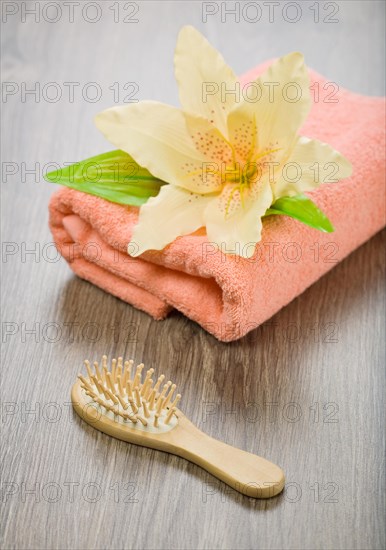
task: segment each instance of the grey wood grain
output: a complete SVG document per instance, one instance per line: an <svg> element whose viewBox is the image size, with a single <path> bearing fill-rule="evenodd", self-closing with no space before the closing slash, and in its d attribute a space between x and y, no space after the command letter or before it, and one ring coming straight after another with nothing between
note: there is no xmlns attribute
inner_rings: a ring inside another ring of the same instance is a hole
<svg viewBox="0 0 386 550"><path fill-rule="evenodd" d="M216 4L220 12L203 22L201 2L138 2L138 23L123 23L125 1L120 3L120 22L114 23L113 1L97 2L103 14L95 24L85 21L76 10L73 23L64 14L56 24L44 20L45 2L37 2L41 22L18 12L3 19L2 80L16 85L3 104L3 160L2 203L3 218L2 299L2 548L55 549L277 548L304 549L384 548L384 447L383 430L384 368L384 233L374 237L271 320L236 343L222 344L176 312L160 323L72 275L64 261L55 259L47 224L47 202L54 189L41 178L45 163L75 161L111 148L93 126L93 114L114 103L112 86L117 82L122 103L125 82L138 82L137 98L178 103L172 70L172 56L177 31L185 23L195 24L222 52L238 74L263 60L298 48L305 53L309 65L349 89L373 95L384 94L384 52L381 46L384 29L383 2L339 2L338 24L314 23L311 2L302 2L302 18L295 24L287 23L279 13L270 24L265 8L260 22L221 20L222 2ZM84 358L99 358L103 353L132 357L165 372L182 390L184 412L208 434L279 463L287 474L287 491L270 501L255 501L235 493L199 468L175 457L119 442L93 430L71 412L69 391ZM64 97L50 103L41 91L36 103L31 95L22 97L23 81L28 87L56 82ZM102 91L102 98L94 103L82 96L81 89L95 81ZM65 82L77 82L74 102L69 102ZM36 178L24 172L36 166Z"/></svg>

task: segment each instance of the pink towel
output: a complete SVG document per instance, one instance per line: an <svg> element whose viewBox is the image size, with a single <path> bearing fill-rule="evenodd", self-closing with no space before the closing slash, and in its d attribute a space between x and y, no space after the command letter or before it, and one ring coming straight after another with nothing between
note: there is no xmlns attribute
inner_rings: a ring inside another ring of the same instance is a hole
<svg viewBox="0 0 386 550"><path fill-rule="evenodd" d="M314 102L311 113L300 134L327 142L350 160L353 166L353 176L337 183L323 185L309 195L328 216L336 230L330 234L321 233L293 219L281 216L265 218L262 241L257 245L255 256L249 259L223 254L207 241L204 229L178 239L162 251L150 251L135 259L127 255L126 251L137 216L138 208L121 206L68 188L62 188L52 196L50 204L50 227L58 248L76 274L160 320L175 308L199 324L222 341L236 340L268 319L351 252L385 226L385 134L384 129L385 103L383 98L361 96L329 84L317 73L310 71ZM270 63L265 63L241 77L242 84L254 80Z"/></svg>

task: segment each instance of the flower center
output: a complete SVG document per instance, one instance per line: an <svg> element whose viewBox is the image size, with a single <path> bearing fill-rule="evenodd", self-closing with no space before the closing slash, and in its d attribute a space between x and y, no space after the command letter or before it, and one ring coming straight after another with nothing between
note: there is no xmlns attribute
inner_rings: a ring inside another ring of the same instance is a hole
<svg viewBox="0 0 386 550"><path fill-rule="evenodd" d="M259 164L250 162L243 165L237 162L229 166L226 166L223 170L221 183L224 185L231 183L239 185L249 186L256 180L256 176L261 169Z"/></svg>
<svg viewBox="0 0 386 550"><path fill-rule="evenodd" d="M232 183L232 187L227 189L227 195L225 205L225 215L228 216L232 206L235 207L235 202L240 202L243 208L245 205L245 199L252 193L253 197L259 190L258 183L268 168L268 163L273 161L275 154L281 148L270 148L258 153L253 154L253 152L249 155L249 159L245 164L235 161L229 166L223 164L224 168L221 174L221 182L224 188Z"/></svg>

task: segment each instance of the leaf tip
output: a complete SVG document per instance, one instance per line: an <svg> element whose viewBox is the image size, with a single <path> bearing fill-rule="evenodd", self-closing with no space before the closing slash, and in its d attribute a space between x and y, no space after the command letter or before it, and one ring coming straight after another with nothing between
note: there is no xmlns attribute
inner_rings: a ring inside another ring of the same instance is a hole
<svg viewBox="0 0 386 550"><path fill-rule="evenodd" d="M332 224L329 219L326 219L326 221L325 225L322 230L327 233L333 233L335 230L334 226Z"/></svg>

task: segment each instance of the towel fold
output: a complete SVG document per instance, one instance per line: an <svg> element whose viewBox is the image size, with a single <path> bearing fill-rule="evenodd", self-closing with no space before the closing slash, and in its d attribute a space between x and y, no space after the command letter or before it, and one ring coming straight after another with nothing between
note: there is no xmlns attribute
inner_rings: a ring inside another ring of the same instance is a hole
<svg viewBox="0 0 386 550"><path fill-rule="evenodd" d="M207 241L204 229L178 239L162 251L150 251L137 258L127 256L127 248L138 213L138 208L118 205L68 188L62 188L52 196L50 203L50 227L57 247L76 274L160 320L174 308L186 315L222 341L236 340L268 319L356 248L385 226L385 102L383 98L366 97L341 89L314 72L310 71L314 102L308 119L300 134L327 142L350 160L353 166L353 177L330 184L325 184L308 194L328 216L335 228L334 234L322 233L288 217L272 216L264 220L262 241L257 245L255 256L249 259L223 254ZM242 84L252 81L270 64L265 63L240 78Z"/></svg>

